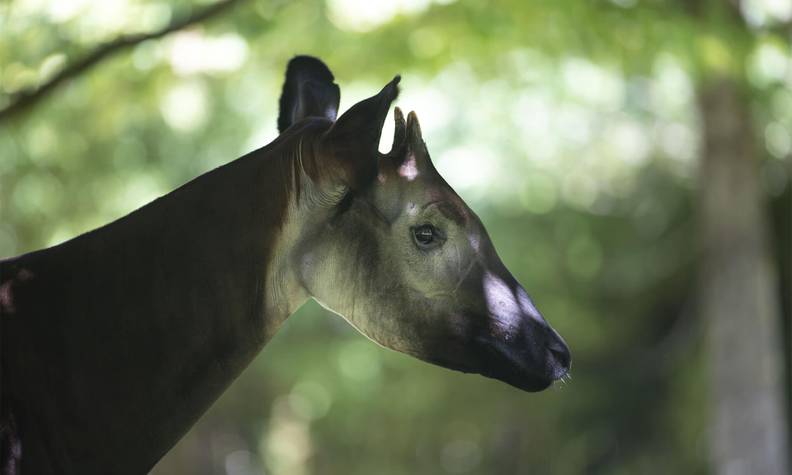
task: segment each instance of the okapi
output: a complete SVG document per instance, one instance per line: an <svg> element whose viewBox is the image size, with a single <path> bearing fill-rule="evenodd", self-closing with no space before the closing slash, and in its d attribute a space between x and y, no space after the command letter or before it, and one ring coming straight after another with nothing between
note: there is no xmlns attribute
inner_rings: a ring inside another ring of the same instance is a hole
<svg viewBox="0 0 792 475"><path fill-rule="evenodd" d="M173 446L254 358L288 316L311 297L341 316L363 334L383 346L450 369L481 374L529 391L540 391L567 374L571 355L562 338L547 324L523 288L501 262L480 220L437 172L432 163L414 112L405 120L398 107L395 111L395 134L389 154L377 152L383 123L398 92L398 75L377 94L358 103L337 118L340 91L330 70L317 58L298 56L289 63L280 103L279 136L268 145L205 174L116 221L56 246L0 261L0 427L3 474L144 474Z"/></svg>

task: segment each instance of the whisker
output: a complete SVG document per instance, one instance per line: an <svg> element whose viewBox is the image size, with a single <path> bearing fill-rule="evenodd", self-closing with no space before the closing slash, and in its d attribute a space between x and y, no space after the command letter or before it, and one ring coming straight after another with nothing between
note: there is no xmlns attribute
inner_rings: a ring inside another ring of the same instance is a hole
<svg viewBox="0 0 792 475"><path fill-rule="evenodd" d="M563 375L556 381L558 383L553 385L553 389L558 390L563 390L566 385L571 383L571 373L567 373Z"/></svg>

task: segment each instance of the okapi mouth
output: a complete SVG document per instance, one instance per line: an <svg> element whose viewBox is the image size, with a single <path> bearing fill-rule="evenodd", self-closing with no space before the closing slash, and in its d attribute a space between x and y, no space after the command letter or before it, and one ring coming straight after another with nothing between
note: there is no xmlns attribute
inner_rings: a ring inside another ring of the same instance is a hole
<svg viewBox="0 0 792 475"><path fill-rule="evenodd" d="M428 362L449 369L465 373L479 374L485 377L500 381L527 392L539 392L551 386L556 379L539 375L535 373L518 370L511 365L507 368L502 362L492 362L488 361L480 367L475 367L446 359L437 357L423 358ZM492 350L494 354L497 350Z"/></svg>
<svg viewBox="0 0 792 475"><path fill-rule="evenodd" d="M525 372L513 370L511 371L506 371L500 366L485 367L481 373L483 376L499 380L519 389L529 392L538 392L546 389L554 383L556 379L531 372Z"/></svg>
<svg viewBox="0 0 792 475"><path fill-rule="evenodd" d="M477 338L470 342L468 349L475 348L473 361L462 361L440 356L417 356L427 362L449 369L465 373L479 374L485 377L500 381L527 392L538 392L546 389L552 385L555 381L564 379L569 372L569 361L558 363L549 360L539 361L529 358L521 357L520 353L501 344L491 342L484 338ZM554 353L553 349L547 348L544 350ZM536 365L541 369L535 370Z"/></svg>
<svg viewBox="0 0 792 475"><path fill-rule="evenodd" d="M506 350L490 343L484 343L486 354L481 372L483 376L499 380L517 388L529 392L538 392L548 388L557 380L562 378L566 372L555 377L556 371L544 371L540 372L532 369L529 365L517 358L512 351Z"/></svg>

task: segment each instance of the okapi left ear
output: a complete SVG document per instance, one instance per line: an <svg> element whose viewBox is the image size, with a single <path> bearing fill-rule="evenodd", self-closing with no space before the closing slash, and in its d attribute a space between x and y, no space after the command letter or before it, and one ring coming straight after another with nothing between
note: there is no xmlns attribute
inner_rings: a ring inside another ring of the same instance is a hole
<svg viewBox="0 0 792 475"><path fill-rule="evenodd" d="M354 189L360 189L376 177L378 169L378 160L379 156L378 147L384 122L392 103L399 94L398 85L401 76L397 76L377 94L356 104L338 118L335 124L327 131L323 140L323 144L331 155L337 160L336 166L340 169L340 178L344 186Z"/></svg>
<svg viewBox="0 0 792 475"><path fill-rule="evenodd" d="M278 131L281 133L294 123L307 117L323 117L332 121L336 119L340 98L340 89L334 82L334 76L327 66L319 59L309 56L296 56L289 62L279 104Z"/></svg>

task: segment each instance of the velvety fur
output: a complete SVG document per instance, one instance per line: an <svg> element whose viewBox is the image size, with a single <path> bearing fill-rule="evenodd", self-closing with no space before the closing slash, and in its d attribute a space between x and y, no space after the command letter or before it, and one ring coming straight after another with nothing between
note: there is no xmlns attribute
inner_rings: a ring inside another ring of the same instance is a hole
<svg viewBox="0 0 792 475"><path fill-rule="evenodd" d="M291 62L281 103L282 135L272 144L206 174L117 221L54 247L0 262L0 469L9 474L144 474L179 439L262 348L283 321L311 296L344 317L358 330L381 345L456 370L479 373L529 391L540 391L568 373L571 355L562 338L549 326L524 290L500 260L481 222L433 167L414 112L405 119L397 108L394 147L386 156L377 152L383 122L398 91L398 76L375 95L353 106L334 122L338 95L328 68L314 58L297 58ZM418 239L417 229L430 230L432 240Z"/></svg>
<svg viewBox="0 0 792 475"><path fill-rule="evenodd" d="M180 438L261 349L285 315L267 315L265 270L289 200L297 172L296 147L312 129L327 129L329 122L305 123L268 146L206 174L117 221L54 247L0 262L2 346L2 412L0 423L8 427L13 416L22 451L21 474L144 474Z"/></svg>
<svg viewBox="0 0 792 475"><path fill-rule="evenodd" d="M334 82L334 76L323 62L311 56L297 56L289 62L279 104L278 130L282 133L293 124L308 117L320 117L335 121L340 101L340 89Z"/></svg>

